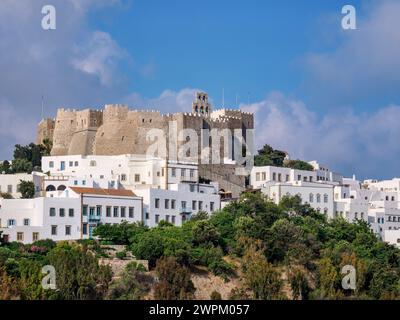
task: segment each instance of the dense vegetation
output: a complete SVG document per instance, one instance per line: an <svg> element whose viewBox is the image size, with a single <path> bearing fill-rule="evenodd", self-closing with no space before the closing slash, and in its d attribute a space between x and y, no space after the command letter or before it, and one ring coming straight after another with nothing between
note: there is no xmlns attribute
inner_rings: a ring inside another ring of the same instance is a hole
<svg viewBox="0 0 400 320"><path fill-rule="evenodd" d="M313 167L308 163L304 161L300 160L285 160L286 153L282 151L273 149L272 147L266 144L262 149L258 150L258 154L254 158L254 166L268 166L285 167L294 169L312 171Z"/></svg>
<svg viewBox="0 0 400 320"><path fill-rule="evenodd" d="M236 277L241 277L243 285L231 291L230 299L400 299L400 250L377 239L365 222L361 221L351 224L340 218L328 221L325 216L302 204L298 197L285 197L279 205L270 202L260 194L244 194L239 201L232 203L210 217L202 211L179 228L163 221L157 228L150 229L140 224L102 225L94 230L100 242L84 241L74 245L62 243L56 245L50 241L25 246L12 243L0 247L0 286L1 298L52 299L142 299L152 290L152 297L160 299L191 299L196 291L190 276L198 268L204 268L227 281ZM117 279L111 280L111 273L107 267L99 266L97 261L100 245L121 244L137 258L148 260L152 272L145 272L141 265L131 262ZM57 291L43 291L40 286L41 276L41 265L53 264L57 271ZM347 264L356 268L356 290L343 290L341 269ZM220 292L210 292L210 297L217 300L221 298Z"/></svg>
<svg viewBox="0 0 400 320"><path fill-rule="evenodd" d="M18 145L20 144L15 145L14 154L14 158L11 165L7 159L0 164L0 173L12 174L15 173L30 173L34 170L39 171L41 170L41 161L42 157L50 155L52 144L49 140L44 140L42 144L37 144L31 143L25 146Z"/></svg>

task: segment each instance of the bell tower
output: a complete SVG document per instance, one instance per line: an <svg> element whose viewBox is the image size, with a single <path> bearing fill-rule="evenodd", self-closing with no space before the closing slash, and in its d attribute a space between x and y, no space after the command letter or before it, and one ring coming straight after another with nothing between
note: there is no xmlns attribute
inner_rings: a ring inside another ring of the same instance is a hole
<svg viewBox="0 0 400 320"><path fill-rule="evenodd" d="M192 104L192 113L197 114L208 117L211 113L212 111L212 107L210 103L208 101L208 94L203 92L197 92L195 101Z"/></svg>

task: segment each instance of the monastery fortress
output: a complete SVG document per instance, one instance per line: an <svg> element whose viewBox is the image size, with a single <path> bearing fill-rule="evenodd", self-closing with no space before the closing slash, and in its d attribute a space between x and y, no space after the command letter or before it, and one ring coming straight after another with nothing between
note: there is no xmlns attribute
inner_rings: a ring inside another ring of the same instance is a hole
<svg viewBox="0 0 400 320"><path fill-rule="evenodd" d="M41 143L45 138L53 142L52 156L67 155L110 155L133 154L146 154L148 147L155 143L146 139L148 131L154 129L162 129L167 139L167 147L171 138L170 123L175 121L178 133L183 129L192 129L196 131L198 139L199 154L201 154L202 142L202 129L230 129L233 135L234 129L240 129L246 141L246 129L254 129L254 115L238 110L224 109L214 110L208 100L208 95L202 91L196 94L195 100L192 104L192 112L184 113L162 114L158 111L150 110L131 110L125 105L106 105L104 110L95 110L89 109L81 110L59 108L55 119L44 119L38 124L37 143ZM201 177L220 182L221 185L235 193L242 191L245 186L244 177L234 175L234 165L227 165L222 162L218 165L200 164L199 171ZM221 139L220 158L233 158L229 155L224 154L223 145L223 139ZM186 143L186 141L178 142L178 147ZM177 141L177 137L173 137Z"/></svg>

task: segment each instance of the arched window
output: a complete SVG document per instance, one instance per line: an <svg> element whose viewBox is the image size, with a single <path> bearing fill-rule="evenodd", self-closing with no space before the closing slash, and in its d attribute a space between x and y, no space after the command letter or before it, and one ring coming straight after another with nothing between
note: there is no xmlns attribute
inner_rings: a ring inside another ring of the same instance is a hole
<svg viewBox="0 0 400 320"><path fill-rule="evenodd" d="M65 185L61 185L56 189L59 191L63 191L67 188L66 187Z"/></svg>
<svg viewBox="0 0 400 320"><path fill-rule="evenodd" d="M56 190L55 186L51 185L47 186L46 190L47 192L56 191Z"/></svg>
<svg viewBox="0 0 400 320"><path fill-rule="evenodd" d="M328 195L326 194L324 194L324 203L328 203Z"/></svg>
<svg viewBox="0 0 400 320"><path fill-rule="evenodd" d="M319 194L317 194L317 203L320 203L321 201L321 195Z"/></svg>
<svg viewBox="0 0 400 320"><path fill-rule="evenodd" d="M311 192L309 195L309 202L312 203L314 202L314 196Z"/></svg>

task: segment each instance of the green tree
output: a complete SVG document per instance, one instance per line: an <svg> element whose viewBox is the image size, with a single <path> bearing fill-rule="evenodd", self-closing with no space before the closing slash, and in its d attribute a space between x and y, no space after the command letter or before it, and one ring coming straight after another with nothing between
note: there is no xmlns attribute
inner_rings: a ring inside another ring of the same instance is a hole
<svg viewBox="0 0 400 320"><path fill-rule="evenodd" d="M9 162L9 161L6 160L4 161L0 164L0 174L4 172L5 174L9 174L12 173L11 166Z"/></svg>
<svg viewBox="0 0 400 320"><path fill-rule="evenodd" d="M141 300L149 291L153 283L153 278L150 276L145 274L145 270L143 266L139 265L135 262L130 262L125 268L120 277L113 281L109 288L107 299L114 300Z"/></svg>
<svg viewBox="0 0 400 320"><path fill-rule="evenodd" d="M314 167L308 163L304 161L300 160L290 160L284 163L284 167L300 170L310 171L314 171Z"/></svg>
<svg viewBox="0 0 400 320"><path fill-rule="evenodd" d="M107 266L100 266L97 259L88 249L78 245L71 245L64 243L60 243L48 253L48 260L50 265L53 265L57 272L56 276L57 290L55 294L55 298L65 300L95 300L102 299L108 290L108 285L111 279L111 269Z"/></svg>
<svg viewBox="0 0 400 320"><path fill-rule="evenodd" d="M274 269L273 265L268 262L263 253L262 245L258 240L247 249L243 258L243 270L245 281L249 288L253 291L255 299L270 300L282 299L284 297L282 292L283 282L281 279L280 273Z"/></svg>
<svg viewBox="0 0 400 320"><path fill-rule="evenodd" d="M20 180L19 189L23 199L30 199L34 197L35 195L35 186L33 182L31 181L26 181Z"/></svg>
<svg viewBox="0 0 400 320"><path fill-rule="evenodd" d="M12 165L12 169L14 173L31 173L33 169L32 163L29 160L25 159L18 159L20 158L13 160Z"/></svg>
<svg viewBox="0 0 400 320"><path fill-rule="evenodd" d="M262 149L258 150L258 154L254 157L254 162L255 166L275 166L282 167L286 156L286 153L282 151L273 149L272 147L266 144L267 145L264 145Z"/></svg>
<svg viewBox="0 0 400 320"><path fill-rule="evenodd" d="M163 257L157 261L156 273L158 278L158 282L155 286L154 293L155 299L160 300L185 300L192 299L195 291L195 288L191 279L189 270L177 263L176 259L173 257Z"/></svg>
<svg viewBox="0 0 400 320"><path fill-rule="evenodd" d="M192 229L193 235L193 242L195 245L208 244L216 245L219 243L220 239L220 235L216 227L209 222L211 221L205 220L200 220L195 222Z"/></svg>

